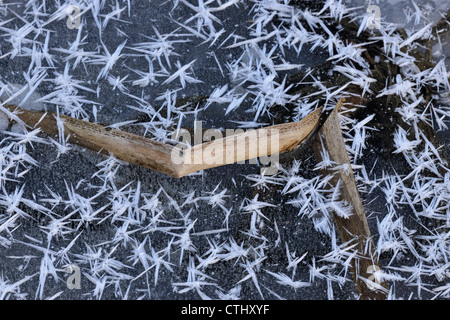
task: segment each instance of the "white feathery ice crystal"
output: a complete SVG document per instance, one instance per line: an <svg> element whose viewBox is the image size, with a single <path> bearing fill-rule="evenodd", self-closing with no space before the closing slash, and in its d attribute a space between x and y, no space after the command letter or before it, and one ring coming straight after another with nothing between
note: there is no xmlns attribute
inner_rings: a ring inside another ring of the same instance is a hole
<svg viewBox="0 0 450 320"><path fill-rule="evenodd" d="M352 205L339 200L340 188L330 189L331 176L319 177L318 169L342 168L322 149L322 161L306 171L310 159L293 160L272 177L228 169L217 181L217 173L202 172L179 180L166 179L156 173L132 167L112 156L99 156L69 144L59 113L91 121L110 115L111 129L126 126L145 130L144 135L167 143L172 129L201 118L204 112L248 130L273 123L275 106L292 104L294 120L300 120L318 107L317 98L323 96L328 107L334 104L350 83L369 93L376 78L370 72L364 55L365 47L381 40L384 57L396 64L401 71L390 85L385 84L378 96L398 96L400 102L394 111L410 128L396 126L392 138L393 156L404 158L406 166L399 171L388 167L377 171L377 158L366 168L367 153L374 154L367 140L377 129L373 112L360 121L341 114L344 135L353 169L375 237L377 255L383 259L382 277L393 284L389 298L449 298L450 218L450 172L441 152L417 124L422 121L446 131L450 109L431 100L423 112L423 86L432 87L441 98L450 90L448 65L443 58L433 68L420 72L410 51L419 48L418 41L431 36L430 7L417 0L404 10L405 21L415 26L407 29L407 40L395 33L395 24L382 21L379 32L363 44L349 43L332 31L329 22L349 17L361 22L358 33L367 30L370 17L360 6L350 7L341 0L326 0L318 10L302 9L288 0L180 0L158 1L162 10L158 19L138 2L126 0L27 1L22 7L14 3L0 3L0 100L0 257L5 263L21 261L19 274L14 268L0 269L0 299L63 299L68 291L66 266L79 266L83 278L80 298L98 299L163 298L242 299L278 298L297 299L310 295L320 298L354 297L354 292L338 294L337 287L352 282L348 267L356 255L353 242L339 244L333 222L333 212L346 219L352 214ZM17 115L2 105L17 104L25 108L56 110L59 138L42 135L39 127L24 127ZM348 84L327 88L302 58L320 54L333 65L329 74L346 76ZM291 94L288 76L300 70L306 75L299 82L317 88L318 92L307 96ZM79 8L78 28L67 29L68 7ZM176 103L193 93L206 96L204 104L192 102ZM143 113L148 119L138 123L118 116Z"/></svg>

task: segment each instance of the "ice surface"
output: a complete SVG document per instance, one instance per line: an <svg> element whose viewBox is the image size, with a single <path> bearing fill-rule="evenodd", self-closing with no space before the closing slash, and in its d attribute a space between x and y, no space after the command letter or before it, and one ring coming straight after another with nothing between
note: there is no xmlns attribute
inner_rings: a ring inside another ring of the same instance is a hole
<svg viewBox="0 0 450 320"><path fill-rule="evenodd" d="M348 253L342 247L329 210L332 193L313 166L317 165L308 146L282 161L282 170L274 177L261 177L258 165L232 165L208 170L179 180L68 144L61 139L51 140L35 128L24 129L15 123L10 131L0 135L0 298L23 299L59 298L64 299L196 299L200 298L287 299L353 299L357 297L348 266ZM298 120L317 107L314 97L289 97L283 84L289 76L301 72L305 86L321 89L322 80L346 73L352 81L365 85L371 81L358 50L323 30L332 12L338 19L343 1L323 1L331 6L320 14L322 1L204 1L200 0L104 1L31 1L0 5L0 87L3 101L24 90L8 103L34 110L50 110L97 123L112 124L141 119L130 126L150 138L165 141L176 126L191 127L195 120L203 121L203 128L232 128ZM362 119L341 118L371 229L392 287L390 298L414 299L447 298L449 238L440 226L449 226L450 175L447 166L420 134L412 144L405 144L406 130L397 129L391 140L371 139L374 132L396 124L392 118L376 125L369 113ZM371 1L381 7L382 25L397 24L413 34L448 10L447 1ZM447 122L445 107L418 113L408 97L421 94L411 72L407 72L382 92L403 96L397 112L412 121L441 117ZM80 29L68 28L68 4L77 5L83 13ZM67 288L68 266L79 267L82 272L80 290ZM448 55L448 40L443 36L435 52L437 58ZM350 1L361 7L353 11L360 21L365 13L364 1ZM325 71L306 76L312 67L325 63ZM445 79L441 71L428 77L430 84ZM426 170L434 166L447 171L442 177ZM7 127L7 119L0 116L0 130ZM190 105L176 105L188 97L193 97ZM287 118L277 118L279 104ZM385 155L390 142L396 152ZM415 2L423 16L414 16ZM340 86L322 94L330 97ZM333 96L328 102L334 104L338 96ZM374 57L378 63L386 57ZM6 282L10 291L2 291Z"/></svg>
<svg viewBox="0 0 450 320"><path fill-rule="evenodd" d="M0 131L3 131L7 129L9 125L9 119L7 115L5 113L1 112L0 113Z"/></svg>
<svg viewBox="0 0 450 320"><path fill-rule="evenodd" d="M23 90L24 86L18 84L10 83L4 87L4 93L0 96L0 100L7 104L20 106L24 109L28 110L41 111L45 110L45 105L41 102L38 101L41 97L39 93L33 92L30 94L29 90Z"/></svg>

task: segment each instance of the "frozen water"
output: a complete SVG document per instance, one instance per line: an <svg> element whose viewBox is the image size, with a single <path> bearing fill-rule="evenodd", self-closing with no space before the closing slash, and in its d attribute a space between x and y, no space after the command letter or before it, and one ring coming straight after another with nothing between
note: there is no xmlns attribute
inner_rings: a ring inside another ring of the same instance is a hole
<svg viewBox="0 0 450 320"><path fill-rule="evenodd" d="M2 131L7 130L7 129L9 125L9 118L5 113L1 112L0 113L0 131Z"/></svg>
<svg viewBox="0 0 450 320"><path fill-rule="evenodd" d="M357 297L348 266L348 254L339 242L329 209L334 196L316 170L312 151L306 147L282 163L282 170L274 177L261 177L258 165L232 165L209 170L178 180L71 145L45 137L34 128L24 129L16 124L0 138L0 298L23 299L50 298L75 299L187 299L233 297L248 299L274 298L297 299L353 299ZM28 109L53 111L105 125L144 118L137 126L146 137L164 140L177 126L190 127L196 119L203 121L203 127L233 128L239 125L255 126L300 118L316 108L315 97L291 97L284 84L285 77L326 62L331 69L304 79L305 85L322 89L322 80L342 72L362 86L371 82L359 49L340 41L339 34L328 34L325 21L345 10L341 1L324 1L330 6L321 14L322 1L234 1L175 0L171 1L45 1L31 0L0 5L0 81L1 99L12 103ZM371 141L373 118L369 115L360 121L343 117L343 124L370 226L392 287L390 298L447 298L449 238L439 225L449 226L450 177L447 166L420 134L408 145L402 130L395 131L395 152L383 158L387 141ZM445 2L409 1L371 1L381 7L383 25L394 23L407 28L410 36L448 10ZM416 88L425 77L431 84L446 79L443 69L414 80L408 73L382 92L404 97L398 111L412 122L437 115L447 121L446 108L419 113L408 97L421 93ZM82 13L80 29L68 27L67 4L76 5ZM80 290L67 287L68 266L81 268ZM289 118L276 120L275 106L289 106ZM322 92L332 105L340 88ZM449 43L444 39L435 54L447 55ZM189 105L176 105L186 97L198 97ZM436 167L446 174L427 174ZM417 24L414 3L421 9ZM358 8L355 14L362 19L364 8ZM5 118L0 117L0 129L7 126ZM4 293L2 283L10 284L10 291ZM395 49L396 39L385 37ZM351 5L365 5L360 1L352 1Z"/></svg>

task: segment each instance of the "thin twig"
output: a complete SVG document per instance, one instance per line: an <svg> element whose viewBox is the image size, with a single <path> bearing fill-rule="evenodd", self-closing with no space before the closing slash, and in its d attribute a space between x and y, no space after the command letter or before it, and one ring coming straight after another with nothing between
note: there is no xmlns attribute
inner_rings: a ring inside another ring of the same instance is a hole
<svg viewBox="0 0 450 320"><path fill-rule="evenodd" d="M315 132L321 119L322 109L318 108L299 122L282 124L263 128L250 132L241 133L193 146L184 150L178 146L172 146L116 129L109 130L100 125L62 115L58 116L63 121L65 138L69 137L69 142L97 152L111 153L119 159L178 178L198 171L280 153L290 151L303 142ZM58 136L56 115L51 112L28 111L15 106L4 106L16 115L27 125L34 128L38 124L41 129L50 136Z"/></svg>

